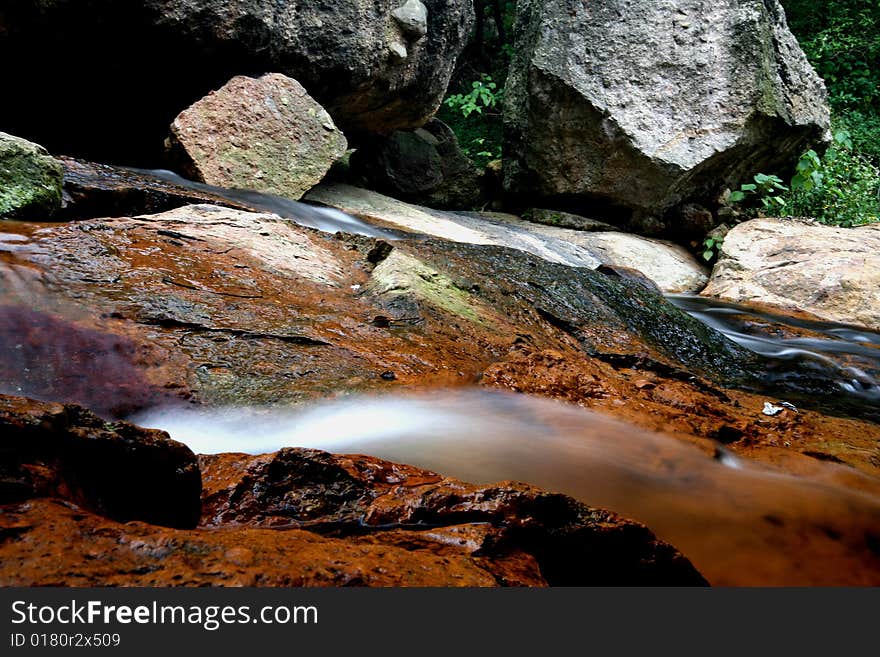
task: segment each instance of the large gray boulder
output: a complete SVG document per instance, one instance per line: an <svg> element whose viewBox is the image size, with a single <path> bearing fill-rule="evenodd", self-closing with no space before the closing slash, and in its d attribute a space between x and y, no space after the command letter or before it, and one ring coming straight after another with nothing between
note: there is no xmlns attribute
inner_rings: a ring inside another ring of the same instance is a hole
<svg viewBox="0 0 880 657"><path fill-rule="evenodd" d="M330 113L347 136L417 128L430 118L442 100L458 55L465 45L473 20L472 0L339 0L332 2L256 0L145 0L136 3L102 0L85 3L75 0L20 0L0 3L0 76L8 89L15 89L16 102L0 103L0 126L28 137L38 136L51 150L102 160L160 153L167 126L177 113L236 75L278 72L298 80ZM57 103L73 98L60 113Z"/></svg>
<svg viewBox="0 0 880 657"><path fill-rule="evenodd" d="M824 84L810 66L788 27L778 0L570 0L519 0L515 54L508 82L505 107L506 187L512 194L533 195L617 210L618 218L635 226L676 223L676 208L688 200L712 204L720 189L747 181L755 172L782 172L793 165L805 149L825 139L830 125Z"/></svg>

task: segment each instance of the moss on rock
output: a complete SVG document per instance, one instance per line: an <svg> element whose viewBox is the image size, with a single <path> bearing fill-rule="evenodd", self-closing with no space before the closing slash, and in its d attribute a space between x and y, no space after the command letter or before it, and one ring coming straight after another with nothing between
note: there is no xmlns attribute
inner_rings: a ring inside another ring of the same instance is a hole
<svg viewBox="0 0 880 657"><path fill-rule="evenodd" d="M61 163L51 157L43 147L23 139L0 132L0 219L48 218L60 208L61 204L63 170Z"/></svg>

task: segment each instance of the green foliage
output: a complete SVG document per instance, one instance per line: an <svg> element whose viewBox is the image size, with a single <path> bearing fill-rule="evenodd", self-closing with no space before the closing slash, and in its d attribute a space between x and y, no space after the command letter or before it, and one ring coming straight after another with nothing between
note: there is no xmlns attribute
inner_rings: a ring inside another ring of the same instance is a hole
<svg viewBox="0 0 880 657"><path fill-rule="evenodd" d="M850 134L844 130L837 130L834 136L834 142L823 158L814 157L815 153L809 151L801 158L788 195L788 214L812 217L825 224L849 227L880 221L880 169L870 159L856 151Z"/></svg>
<svg viewBox="0 0 880 657"><path fill-rule="evenodd" d="M490 144L486 138L476 138L472 140L473 148L479 148L483 149L475 153L466 152L469 157L480 158L484 158L490 161L502 158L502 153L500 144Z"/></svg>
<svg viewBox="0 0 880 657"><path fill-rule="evenodd" d="M880 221L880 169L868 158L855 150L852 138L848 131L841 129L835 131L833 144L821 159L813 149L802 154L788 188L777 176L756 174L754 183L743 184L739 190L730 193L730 202L748 205L747 211L762 208L765 215L778 216L784 211L786 215L810 217L829 225L848 227Z"/></svg>
<svg viewBox="0 0 880 657"><path fill-rule="evenodd" d="M502 145L503 129L501 117L495 113L472 113L465 117L461 111L452 109L445 104L438 114L439 118L452 128L458 140L463 153L481 167L485 167L490 161L501 158L502 154Z"/></svg>
<svg viewBox="0 0 880 657"><path fill-rule="evenodd" d="M815 69L825 81L837 125L844 127L851 133L854 149L880 163L880 3L876 0L782 0L790 26Z"/></svg>
<svg viewBox="0 0 880 657"><path fill-rule="evenodd" d="M740 190L732 192L729 200L734 203L740 203L748 199L757 200L763 207L765 212L772 213L786 206L786 201L780 194L789 191L778 176L759 173L754 176L754 182L741 185Z"/></svg>
<svg viewBox="0 0 880 657"><path fill-rule="evenodd" d="M503 96L503 92L489 74L481 74L480 79L472 82L465 93L459 93L448 96L438 116L452 128L458 139L463 153L480 166L484 166L493 160L501 158L503 132L501 115L499 105Z"/></svg>
<svg viewBox="0 0 880 657"><path fill-rule="evenodd" d="M857 109L851 109L840 112L835 118L835 124L846 130L850 133L854 150L868 157L875 163L880 164L880 110L876 111Z"/></svg>
<svg viewBox="0 0 880 657"><path fill-rule="evenodd" d="M447 96L437 116L453 129L465 154L481 167L502 157L503 130L500 104L502 100L507 72L513 53L512 39L516 4L515 0L475 0L476 24L468 45L458 62Z"/></svg>
<svg viewBox="0 0 880 657"><path fill-rule="evenodd" d="M809 192L822 186L824 175L822 171L822 162L818 155L814 150L810 149L801 156L796 168L796 172L791 181L791 192Z"/></svg>
<svg viewBox="0 0 880 657"><path fill-rule="evenodd" d="M723 245L724 237L709 236L703 242L703 246L702 257L708 262L716 258Z"/></svg>
<svg viewBox="0 0 880 657"><path fill-rule="evenodd" d="M480 79L472 82L470 91L466 94L459 93L451 95L444 101L446 105L453 110L458 111L466 118L475 112L482 115L484 109L487 110L496 108L501 99L503 92L488 74L482 74Z"/></svg>
<svg viewBox="0 0 880 657"><path fill-rule="evenodd" d="M800 160L787 197L787 213L815 218L823 223L841 226L855 226L880 220L880 171L877 166L880 162L880 2L876 0L782 0L791 27L811 63L827 85L836 130L833 144L821 159L814 151L808 151Z"/></svg>

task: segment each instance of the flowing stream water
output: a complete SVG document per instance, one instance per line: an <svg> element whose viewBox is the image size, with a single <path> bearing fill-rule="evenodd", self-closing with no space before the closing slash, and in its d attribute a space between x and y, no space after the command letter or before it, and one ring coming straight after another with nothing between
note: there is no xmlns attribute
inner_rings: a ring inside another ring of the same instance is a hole
<svg viewBox="0 0 880 657"><path fill-rule="evenodd" d="M340 231L348 233L389 240L399 239L399 233L372 225L365 221L335 208L321 206L295 201L276 195L244 189L229 189L191 181L169 170L153 169L139 169L130 167L126 169L137 174L158 179L180 187L205 192L259 212L271 213L290 220L300 225L331 233Z"/></svg>
<svg viewBox="0 0 880 657"><path fill-rule="evenodd" d="M735 342L774 361L808 361L822 368L838 385L843 395L852 396L872 405L880 401L880 385L877 378L880 373L880 334L866 329L825 321L800 318L709 298L690 295L669 295L670 302Z"/></svg>
<svg viewBox="0 0 880 657"><path fill-rule="evenodd" d="M591 505L611 509L649 525L658 535L681 549L711 582L718 584L776 584L833 583L840 572L860 573L865 577L848 583L880 583L880 497L850 489L843 482L863 476L845 467L823 463L820 473L810 479L782 474L742 460L720 449L714 456L663 435L650 433L580 408L532 396L477 390L407 396L358 397L321 404L306 410L233 409L200 411L156 410L134 418L138 423L163 429L198 452L271 452L289 446L316 448L338 453L364 454L419 466L467 481L486 484L504 480L524 481L552 491L564 492Z"/></svg>

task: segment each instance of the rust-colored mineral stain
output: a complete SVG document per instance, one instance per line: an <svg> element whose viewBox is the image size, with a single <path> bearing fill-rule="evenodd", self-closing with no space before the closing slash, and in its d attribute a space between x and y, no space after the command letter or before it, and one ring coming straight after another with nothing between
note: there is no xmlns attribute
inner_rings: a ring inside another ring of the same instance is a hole
<svg viewBox="0 0 880 657"><path fill-rule="evenodd" d="M119 524L50 500L36 500L18 505L2 507L0 526L4 536L13 538L0 544L0 586L52 585L57 586L459 586L498 586L494 574L465 550L439 545L434 541L412 537L402 548L394 544L405 537L336 539L323 537L308 531L232 528L185 531L162 528L136 522ZM543 582L533 561L519 583L532 586Z"/></svg>
<svg viewBox="0 0 880 657"><path fill-rule="evenodd" d="M808 466L799 463L798 455L826 455L826 460L840 462L874 478L880 478L880 425L855 419L830 416L808 410L792 411L787 409L773 418L761 413L766 396L716 387L701 381L684 381L660 374L632 368L614 366L597 359L574 358L558 351L519 348L485 370L481 383L486 386L545 396L570 402L625 420L645 429L662 432L685 441L703 445L711 453L714 443L721 443L735 453L797 472L809 471ZM857 487L880 494L880 479L846 476L846 469L841 468L837 475Z"/></svg>

